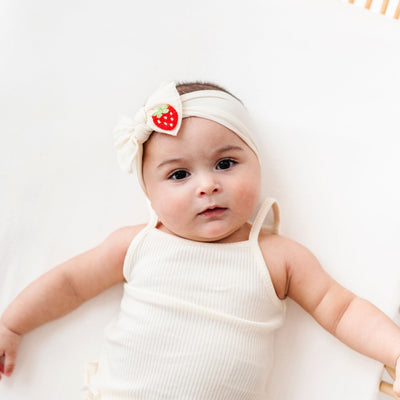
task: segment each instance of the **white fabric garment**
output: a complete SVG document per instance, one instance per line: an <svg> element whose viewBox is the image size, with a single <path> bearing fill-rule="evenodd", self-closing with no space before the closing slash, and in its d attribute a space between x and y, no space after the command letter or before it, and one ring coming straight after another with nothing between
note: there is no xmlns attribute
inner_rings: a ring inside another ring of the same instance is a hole
<svg viewBox="0 0 400 400"><path fill-rule="evenodd" d="M126 279L120 313L114 323L107 329L104 348L97 366L91 368L94 375L87 378L86 399L117 400L240 400L265 400L266 383L273 361L273 333L282 325L286 303L277 297L269 273L258 244L258 235L265 217L272 207L274 214L273 233L279 231L279 209L275 199L268 198L261 206L253 224L248 240L234 243L208 243L191 241L157 230L155 220L134 238L127 252L124 265L124 275Z"/></svg>

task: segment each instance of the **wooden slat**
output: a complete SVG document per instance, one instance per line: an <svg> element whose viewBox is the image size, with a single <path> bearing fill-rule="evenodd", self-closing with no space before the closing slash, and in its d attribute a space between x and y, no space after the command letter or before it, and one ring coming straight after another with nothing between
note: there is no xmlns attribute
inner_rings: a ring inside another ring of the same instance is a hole
<svg viewBox="0 0 400 400"><path fill-rule="evenodd" d="M370 9L372 4L372 1L374 0L366 0L365 7L366 9Z"/></svg>
<svg viewBox="0 0 400 400"><path fill-rule="evenodd" d="M385 15L387 12L390 0L382 0L381 6L380 9L380 14ZM398 0L398 3L395 11L393 17L395 19L400 19L400 0ZM373 0L366 0L364 6L365 9L369 9L370 11L372 4ZM348 2L349 3L354 4L356 0L347 0Z"/></svg>
<svg viewBox="0 0 400 400"><path fill-rule="evenodd" d="M395 19L399 19L400 15L400 2L399 0L397 7L395 11L394 17Z"/></svg>
<svg viewBox="0 0 400 400"><path fill-rule="evenodd" d="M394 398L395 399L400 399L394 393L393 389L393 385L388 383L389 382L381 381L379 388L380 391Z"/></svg>
<svg viewBox="0 0 400 400"><path fill-rule="evenodd" d="M381 14L385 14L387 10L387 8L389 4L389 0L383 0L382 5L380 11Z"/></svg>
<svg viewBox="0 0 400 400"><path fill-rule="evenodd" d="M392 368L386 365L384 367L385 369L393 380L397 379L396 378L396 371Z"/></svg>

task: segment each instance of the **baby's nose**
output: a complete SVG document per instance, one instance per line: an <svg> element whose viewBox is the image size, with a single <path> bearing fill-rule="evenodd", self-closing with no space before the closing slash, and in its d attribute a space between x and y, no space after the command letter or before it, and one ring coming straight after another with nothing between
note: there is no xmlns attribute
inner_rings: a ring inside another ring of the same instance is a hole
<svg viewBox="0 0 400 400"><path fill-rule="evenodd" d="M198 194L201 196L214 194L220 192L221 188L221 187L218 181L211 174L209 175L203 176L200 181L198 189Z"/></svg>

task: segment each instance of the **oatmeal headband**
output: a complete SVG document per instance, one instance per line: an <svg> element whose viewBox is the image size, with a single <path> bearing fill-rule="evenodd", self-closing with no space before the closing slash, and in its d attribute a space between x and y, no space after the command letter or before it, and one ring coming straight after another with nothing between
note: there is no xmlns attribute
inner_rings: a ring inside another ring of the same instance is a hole
<svg viewBox="0 0 400 400"><path fill-rule="evenodd" d="M170 82L160 86L148 99L145 105L137 113L133 119L126 117L121 118L114 131L118 162L122 170L129 173L133 173L133 166L135 162L138 179L141 186L146 193L142 175L142 165L143 145L154 131L176 136L180 128L182 119L191 116L205 118L221 124L235 133L250 147L259 158L257 146L252 136L252 129L249 115L245 107L239 100L227 93L219 90L201 90L179 95L174 82Z"/></svg>

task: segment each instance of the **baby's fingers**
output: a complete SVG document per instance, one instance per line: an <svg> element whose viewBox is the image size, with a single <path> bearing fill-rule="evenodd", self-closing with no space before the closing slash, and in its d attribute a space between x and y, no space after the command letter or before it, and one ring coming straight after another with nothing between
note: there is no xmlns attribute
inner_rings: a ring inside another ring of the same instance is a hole
<svg viewBox="0 0 400 400"><path fill-rule="evenodd" d="M400 397L400 378L397 378L394 383L393 386L393 390L396 396Z"/></svg>
<svg viewBox="0 0 400 400"><path fill-rule="evenodd" d="M4 373L7 377L11 376L13 372L15 367L16 353L17 352L8 352L10 353L6 353L4 365Z"/></svg>
<svg viewBox="0 0 400 400"><path fill-rule="evenodd" d="M1 378L1 374L5 373L4 372L4 356L0 356L0 380Z"/></svg>
<svg viewBox="0 0 400 400"><path fill-rule="evenodd" d="M14 332L7 328L0 319L0 378L2 374L9 377L13 373L15 366L17 355L18 350L21 339L21 335Z"/></svg>
<svg viewBox="0 0 400 400"><path fill-rule="evenodd" d="M0 357L0 380L1 378L2 373L3 374L8 377L12 375L13 372L15 367L16 353L7 353L7 354Z"/></svg>

